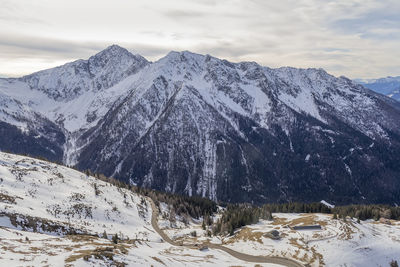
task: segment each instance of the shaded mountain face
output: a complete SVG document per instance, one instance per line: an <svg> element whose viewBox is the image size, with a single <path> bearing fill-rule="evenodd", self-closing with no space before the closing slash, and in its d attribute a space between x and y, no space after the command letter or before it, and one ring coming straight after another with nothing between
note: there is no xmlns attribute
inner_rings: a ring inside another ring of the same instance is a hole
<svg viewBox="0 0 400 267"><path fill-rule="evenodd" d="M18 79L0 80L0 95L21 104L21 110L13 116L0 113L1 120L21 130L22 135L30 133L26 123L19 123L18 118L26 116L23 110L32 110L44 118L62 134L57 144L62 149L64 162L115 177L130 183L170 192L204 196L217 200L235 202L317 201L324 199L337 204L360 202L399 203L400 194L400 104L377 94L343 77L335 78L321 69L267 68L252 62L233 63L206 55L200 55L188 52L172 52L153 64L117 46L113 46L85 61L89 67L92 58L105 58L109 60L98 60L96 71L69 71L82 65L80 61ZM33 76L40 76L46 72L44 82L32 85ZM42 131L37 135L50 140L50 134ZM5 109L8 114L13 114L13 108ZM46 103L46 108L37 103Z"/></svg>
<svg viewBox="0 0 400 267"><path fill-rule="evenodd" d="M400 76L396 76L398 77L389 77L377 79L373 79L361 80L360 79L356 80L355 81L376 92L385 95L398 101L400 101Z"/></svg>

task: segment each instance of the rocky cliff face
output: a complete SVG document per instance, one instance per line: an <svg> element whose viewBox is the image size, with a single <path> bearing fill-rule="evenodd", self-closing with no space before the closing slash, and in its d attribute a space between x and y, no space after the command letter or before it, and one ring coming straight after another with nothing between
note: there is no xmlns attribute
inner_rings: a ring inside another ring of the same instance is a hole
<svg viewBox="0 0 400 267"><path fill-rule="evenodd" d="M65 137L63 148L65 162L117 177L128 182L171 192L205 196L217 200L237 202L244 201L259 203L270 201L311 201L323 199L338 203L363 202L376 202L395 203L400 198L400 127L400 105L342 77L336 78L321 69L267 68L252 62L234 63L212 57L186 52L172 52L157 62L151 63L114 45L86 61L79 61L51 70L44 71L48 77L33 87L31 75L17 80L0 80L0 94L20 102L22 106L33 110L58 127ZM33 96L21 99L15 91L30 91ZM45 100L51 108L37 108Z"/></svg>

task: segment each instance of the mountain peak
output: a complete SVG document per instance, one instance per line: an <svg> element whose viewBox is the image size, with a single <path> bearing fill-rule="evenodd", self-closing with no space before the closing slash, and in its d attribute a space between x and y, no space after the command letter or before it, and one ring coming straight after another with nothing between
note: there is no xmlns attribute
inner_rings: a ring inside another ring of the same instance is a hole
<svg viewBox="0 0 400 267"><path fill-rule="evenodd" d="M126 49L116 44L113 44L109 46L104 50L126 50Z"/></svg>
<svg viewBox="0 0 400 267"><path fill-rule="evenodd" d="M118 45L114 44L110 46L109 46L105 49L104 50L104 51L119 52L125 52L125 53L127 52L131 54L127 49Z"/></svg>
<svg viewBox="0 0 400 267"><path fill-rule="evenodd" d="M163 58L170 59L174 59L182 61L184 61L189 58L198 59L203 59L205 56L201 54L196 53L186 50L184 51L171 51Z"/></svg>
<svg viewBox="0 0 400 267"><path fill-rule="evenodd" d="M108 57L106 58L120 56L135 57L135 55L130 52L126 49L118 45L112 44L114 45L109 46L103 50L99 52L90 58L89 59L89 60L93 58L99 58Z"/></svg>
<svg viewBox="0 0 400 267"><path fill-rule="evenodd" d="M117 45L112 45L92 56L87 60L79 60L54 68L45 70L22 77L21 80L27 83L31 89L35 89L43 92L53 99L59 101L69 101L79 96L88 91L97 91L110 88L128 76L137 72L149 63L143 56L131 54L128 50Z"/></svg>

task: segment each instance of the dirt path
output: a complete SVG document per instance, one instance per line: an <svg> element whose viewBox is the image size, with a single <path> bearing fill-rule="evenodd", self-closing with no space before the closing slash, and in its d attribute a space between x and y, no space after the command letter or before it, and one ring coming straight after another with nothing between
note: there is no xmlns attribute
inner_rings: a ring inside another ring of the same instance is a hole
<svg viewBox="0 0 400 267"><path fill-rule="evenodd" d="M240 260L248 262L261 263L268 263L277 264L289 267L303 267L305 266L296 261L286 258L274 256L257 256L243 253L239 252L218 244L208 243L201 243L196 247L200 247L204 245L208 247L208 248L221 250ZM177 246L184 246L192 248L195 247L195 244L187 244L183 245L182 243L178 243L172 240L164 231L159 228L158 221L158 209L150 198L148 198L151 204L152 210L152 215L151 222L152 226L157 233L161 236L164 241L172 245Z"/></svg>
<svg viewBox="0 0 400 267"><path fill-rule="evenodd" d="M158 209L155 205L153 201L149 198L148 199L151 204L152 212L151 223L153 228L161 237L164 241L169 243L170 244L175 246L179 246L177 243L170 239L168 235L163 231L159 228L158 221Z"/></svg>

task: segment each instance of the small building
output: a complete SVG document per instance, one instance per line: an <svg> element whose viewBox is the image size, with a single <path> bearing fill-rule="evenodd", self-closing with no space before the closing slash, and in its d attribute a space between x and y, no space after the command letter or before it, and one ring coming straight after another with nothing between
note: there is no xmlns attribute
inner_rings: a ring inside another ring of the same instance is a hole
<svg viewBox="0 0 400 267"><path fill-rule="evenodd" d="M322 230L321 225L317 225L319 224L315 225L305 225L293 226L292 229L295 230Z"/></svg>

